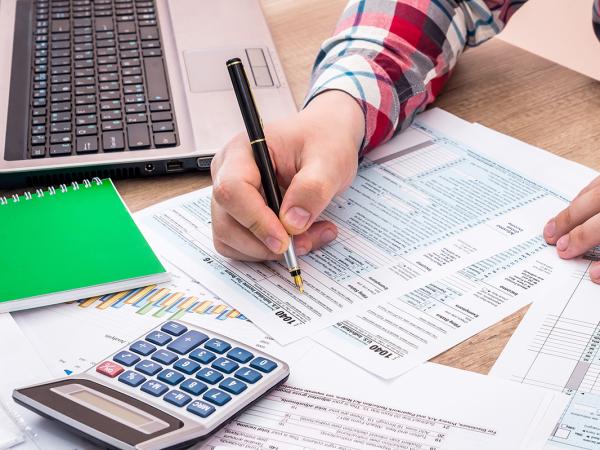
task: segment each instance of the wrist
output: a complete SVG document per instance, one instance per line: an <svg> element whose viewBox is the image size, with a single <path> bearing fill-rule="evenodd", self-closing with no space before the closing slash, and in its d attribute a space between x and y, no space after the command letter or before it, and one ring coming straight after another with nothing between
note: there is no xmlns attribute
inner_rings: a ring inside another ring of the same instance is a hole
<svg viewBox="0 0 600 450"><path fill-rule="evenodd" d="M318 124L319 128L326 127L328 131L336 134L343 138L344 141L349 140L357 154L362 144L365 133L365 119L363 111L356 99L346 92L339 90L330 90L321 93L312 99L300 114L302 118L313 124Z"/></svg>

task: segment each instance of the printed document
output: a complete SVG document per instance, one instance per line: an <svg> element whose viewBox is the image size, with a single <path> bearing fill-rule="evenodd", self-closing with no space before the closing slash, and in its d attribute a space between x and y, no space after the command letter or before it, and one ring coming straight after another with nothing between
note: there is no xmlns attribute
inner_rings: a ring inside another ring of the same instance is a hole
<svg viewBox="0 0 600 450"><path fill-rule="evenodd" d="M546 449L579 449L594 450L600 447L600 428L598 424L600 414L600 287L590 281L587 271L591 261L586 259L576 261L563 261L563 267L553 281L551 290L536 300L524 318L493 368L491 374L517 382L563 393L569 396L569 403L554 428ZM591 254L590 258L597 259L598 254Z"/></svg>
<svg viewBox="0 0 600 450"><path fill-rule="evenodd" d="M376 151L363 161L355 181L349 189L334 199L322 216L337 223L341 235L335 242L302 258L300 263L305 278L305 293L301 294L296 290L285 267L278 263L261 264L232 261L217 254L212 244L210 206L210 189L198 191L160 203L136 214L136 220L154 249L185 267L282 344L304 337L411 291L539 235L544 216L564 206L565 201L545 187L522 177L519 173L477 152L453 142L421 126L415 126ZM453 319L445 315L432 321ZM461 126L471 126L455 117Z"/></svg>

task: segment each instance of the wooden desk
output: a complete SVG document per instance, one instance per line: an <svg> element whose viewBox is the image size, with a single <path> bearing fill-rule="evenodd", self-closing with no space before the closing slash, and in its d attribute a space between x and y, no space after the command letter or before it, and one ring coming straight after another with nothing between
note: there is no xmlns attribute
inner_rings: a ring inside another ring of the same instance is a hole
<svg viewBox="0 0 600 450"><path fill-rule="evenodd" d="M436 105L469 121L475 121L509 135L599 170L600 166L600 116L600 83L497 40L493 40L477 48L468 51L462 57L453 77ZM263 6L289 82L292 88L296 101L300 106L307 88L312 64L321 42L330 35L346 0L263 0ZM525 313L525 308L438 357L433 361L459 368L487 373ZM209 185L211 180L207 175L187 174L178 176L118 181L117 185L130 208L135 211L159 201Z"/></svg>

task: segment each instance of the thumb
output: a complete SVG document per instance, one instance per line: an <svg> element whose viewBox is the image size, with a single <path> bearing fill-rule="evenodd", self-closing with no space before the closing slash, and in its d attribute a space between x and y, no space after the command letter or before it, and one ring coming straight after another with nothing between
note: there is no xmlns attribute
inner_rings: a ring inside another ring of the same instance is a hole
<svg viewBox="0 0 600 450"><path fill-rule="evenodd" d="M311 165L303 166L293 178L284 197L280 213L280 220L290 234L295 235L305 232L315 221L337 193L339 185L335 174L326 174L321 165Z"/></svg>

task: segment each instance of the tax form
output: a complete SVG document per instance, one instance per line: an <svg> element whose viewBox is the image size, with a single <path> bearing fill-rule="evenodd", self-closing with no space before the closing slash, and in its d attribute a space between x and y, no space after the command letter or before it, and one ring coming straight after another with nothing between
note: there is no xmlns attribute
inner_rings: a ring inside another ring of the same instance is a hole
<svg viewBox="0 0 600 450"><path fill-rule="evenodd" d="M491 371L492 375L528 385L536 386L568 395L569 401L547 442L546 449L577 449L594 450L600 447L600 379L600 287L591 282L587 273L591 260L581 259L576 261L563 261L562 275L554 279L551 291L537 299L524 318ZM600 255L596 253L589 256L596 260Z"/></svg>
<svg viewBox="0 0 600 450"><path fill-rule="evenodd" d="M524 183L544 191L546 198L556 200L539 217L531 219L537 224L535 236L510 248L406 294L368 308L364 311L319 333L316 338L319 342L373 373L385 378L395 377L448 349L525 306L553 286L553 279L560 276L561 260L557 257L554 247L548 246L540 233L546 221L566 205L565 199L572 197L596 175L594 171L477 125L462 127L453 125L454 120L441 110L419 117L416 126L429 130L440 139L452 139L470 147L485 142L481 155L499 163L522 176ZM511 229L515 224L507 224L507 229Z"/></svg>
<svg viewBox="0 0 600 450"><path fill-rule="evenodd" d="M330 245L301 258L306 294L299 294L290 281L286 268L278 263L265 264L237 262L219 256L212 245L210 207L210 189L190 193L153 206L136 214L135 219L156 252L179 262L220 296L242 312L281 343L288 343L316 332L399 296L538 235L547 212L560 209L566 202L546 188L524 178L510 168L421 127L414 126L376 151L363 162L352 186L333 200L322 216L336 223L340 231L338 239ZM458 126L470 126L451 115Z"/></svg>

